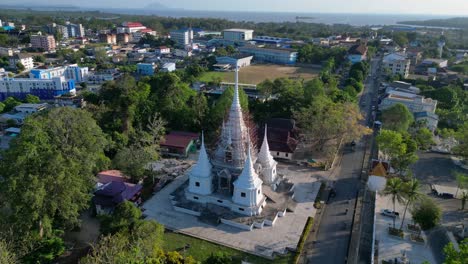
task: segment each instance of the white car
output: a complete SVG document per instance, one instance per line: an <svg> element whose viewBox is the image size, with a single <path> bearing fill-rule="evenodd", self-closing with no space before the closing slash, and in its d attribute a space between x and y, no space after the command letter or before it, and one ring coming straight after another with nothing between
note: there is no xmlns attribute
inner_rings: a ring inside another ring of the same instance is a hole
<svg viewBox="0 0 468 264"><path fill-rule="evenodd" d="M385 216L388 216L393 218L397 218L399 217L399 213L398 212L387 209L384 209L381 214Z"/></svg>

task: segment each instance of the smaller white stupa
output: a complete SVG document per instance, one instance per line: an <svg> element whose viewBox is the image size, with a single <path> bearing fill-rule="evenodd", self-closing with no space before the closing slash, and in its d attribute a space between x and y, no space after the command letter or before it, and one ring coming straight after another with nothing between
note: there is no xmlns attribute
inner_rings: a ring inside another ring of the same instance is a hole
<svg viewBox="0 0 468 264"><path fill-rule="evenodd" d="M202 195L208 195L213 192L212 177L212 166L209 160L207 152L205 147L204 140L204 135L202 131L202 141L199 155L197 163L193 166L190 172L189 183L189 191L192 193Z"/></svg>
<svg viewBox="0 0 468 264"><path fill-rule="evenodd" d="M265 124L265 129L263 142L259 152L258 155L257 163L261 165L261 173L263 177L264 183L270 185L274 185L277 181L277 174L276 167L277 163L274 159L270 152L267 136L267 127Z"/></svg>
<svg viewBox="0 0 468 264"><path fill-rule="evenodd" d="M262 192L262 185L263 183L254 169L251 154L250 140L248 144L247 157L244 167L242 172L234 183L234 191L232 199L235 204L242 205L244 210L244 214L251 215L257 215L261 213L262 209L262 203L264 199L264 196Z"/></svg>

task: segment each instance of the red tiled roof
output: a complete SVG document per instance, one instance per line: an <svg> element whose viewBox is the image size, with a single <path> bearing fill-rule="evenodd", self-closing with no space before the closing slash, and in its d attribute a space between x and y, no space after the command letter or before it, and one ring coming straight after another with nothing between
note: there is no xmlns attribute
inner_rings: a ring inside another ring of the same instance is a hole
<svg viewBox="0 0 468 264"><path fill-rule="evenodd" d="M143 27L143 25L139 22L128 22L127 25L127 27L131 28L134 27Z"/></svg>
<svg viewBox="0 0 468 264"><path fill-rule="evenodd" d="M145 28L147 29L142 29L141 32L146 33L154 31L150 28Z"/></svg>
<svg viewBox="0 0 468 264"><path fill-rule="evenodd" d="M365 55L367 53L368 49L364 44L353 45L349 50L349 54L356 54Z"/></svg>
<svg viewBox="0 0 468 264"><path fill-rule="evenodd" d="M187 148L191 141L195 139L192 136L182 135L173 134L173 132L170 134L166 135L165 139L162 141L160 145L163 146L167 147L180 148L184 149Z"/></svg>
<svg viewBox="0 0 468 264"><path fill-rule="evenodd" d="M160 46L159 49L168 49L168 47L166 46Z"/></svg>
<svg viewBox="0 0 468 264"><path fill-rule="evenodd" d="M127 178L126 177L121 171L117 170L106 170L108 171L103 171L99 173L97 175L99 183L106 184L110 182L126 182Z"/></svg>

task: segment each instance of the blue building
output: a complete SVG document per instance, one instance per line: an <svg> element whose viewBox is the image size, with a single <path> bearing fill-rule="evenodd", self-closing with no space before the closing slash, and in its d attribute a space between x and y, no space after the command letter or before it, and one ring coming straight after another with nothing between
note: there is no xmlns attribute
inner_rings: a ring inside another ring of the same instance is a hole
<svg viewBox="0 0 468 264"><path fill-rule="evenodd" d="M51 79L32 79L22 78L18 79L10 78L6 78L0 79L0 101L4 101L8 97L15 97L19 99L24 99L29 94L37 96L42 100L50 100L57 96L65 94L76 94L75 84L74 80L67 80L63 77L55 77Z"/></svg>
<svg viewBox="0 0 468 264"><path fill-rule="evenodd" d="M270 45L281 46L290 41L291 41L291 39L285 38L281 38L266 36L258 36L254 38L251 40L255 42L258 44L266 44Z"/></svg>
<svg viewBox="0 0 468 264"><path fill-rule="evenodd" d="M76 63L71 65L65 66L52 68L42 69L37 68L30 71L29 77L35 79L51 79L55 77L59 77L63 76L67 79L71 79L79 83L86 81L87 77L88 77L89 73L88 67L79 67Z"/></svg>
<svg viewBox="0 0 468 264"><path fill-rule="evenodd" d="M138 63L137 66L137 73L141 75L150 76L154 75L155 65L154 63Z"/></svg>
<svg viewBox="0 0 468 264"><path fill-rule="evenodd" d="M261 48L253 46L245 46L243 47L239 47L239 52L247 54L252 55L254 60L258 62L274 63L279 64L293 65L297 62L298 53L295 49L275 48Z"/></svg>

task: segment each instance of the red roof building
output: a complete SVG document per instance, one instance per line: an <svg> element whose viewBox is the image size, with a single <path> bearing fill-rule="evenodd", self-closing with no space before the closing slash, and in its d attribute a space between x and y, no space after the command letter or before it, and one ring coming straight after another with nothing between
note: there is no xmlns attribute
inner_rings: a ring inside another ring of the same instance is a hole
<svg viewBox="0 0 468 264"><path fill-rule="evenodd" d="M160 144L162 154L164 155L180 157L187 157L189 152L195 148L195 143L200 136L196 133L177 131L173 131L164 137L165 138Z"/></svg>

